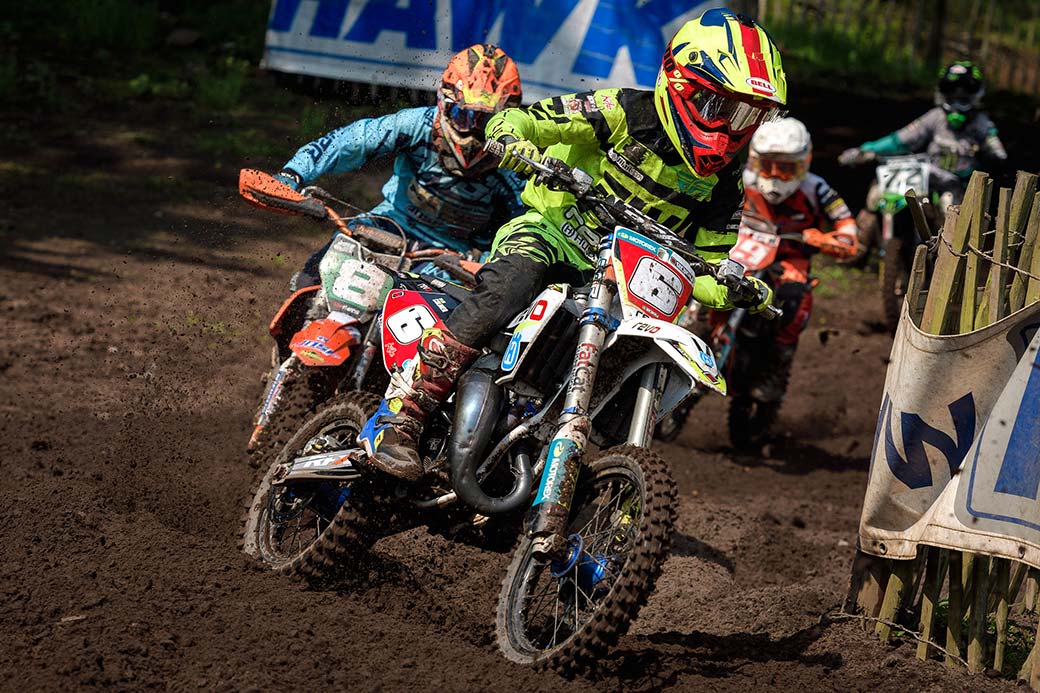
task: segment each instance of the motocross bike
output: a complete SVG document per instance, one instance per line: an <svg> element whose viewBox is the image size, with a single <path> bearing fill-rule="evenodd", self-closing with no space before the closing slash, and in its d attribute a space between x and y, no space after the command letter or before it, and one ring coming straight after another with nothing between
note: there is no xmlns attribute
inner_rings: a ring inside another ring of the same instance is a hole
<svg viewBox="0 0 1040 693"><path fill-rule="evenodd" d="M704 342L675 324L690 297L696 274L710 275L744 300L760 300L758 288L744 277L744 268L728 260L715 267L695 255L692 246L626 203L594 192L590 176L557 160L526 160L537 173L536 182L573 194L578 207L604 223L594 278L589 286L549 285L490 345L460 379L454 398L429 416L418 446L427 472L418 483L406 484L374 470L355 442L379 399L363 392L334 398L304 423L267 470L256 490L244 524L243 549L277 571L320 578L351 564L379 538L454 512L453 522L504 517L530 505L524 532L502 585L496 620L498 644L507 658L525 664L546 664L566 673L590 666L624 633L651 591L667 554L674 514L674 485L662 459L649 449L655 419L676 406L699 384L724 393L727 385ZM457 301L450 293L419 290L402 277L387 295L383 310L383 357L394 381L388 394L410 382L417 344L424 329L439 326Z"/></svg>
<svg viewBox="0 0 1040 693"><path fill-rule="evenodd" d="M770 361L767 354L774 348L778 324L772 320L763 320L744 309L736 309L729 312L712 311L704 318L711 323L708 339L719 367L729 381L731 397L728 416L728 429L731 442L736 448L750 448L762 443L778 414L781 402L762 402L752 395L753 388L767 373ZM805 283L810 291L819 283L795 263L776 260L781 241L801 242L820 249L820 242L806 240L802 233L780 233L773 221L745 213L742 218L737 242L729 253L731 259L745 266L748 274L766 282L775 289L779 278ZM694 407L705 392L701 389L659 421L655 436L658 440L671 441L677 437ZM699 306L691 306L687 318L693 330L698 320Z"/></svg>
<svg viewBox="0 0 1040 693"><path fill-rule="evenodd" d="M877 161L876 180L868 194L867 207L856 221L860 224L876 230L866 234L869 238L867 253L871 244L877 244L881 261L879 277L882 301L884 324L892 332L896 331L902 303L908 287L915 247L925 241L919 235L909 212L905 212L907 205L905 193L912 188L921 201L929 200L929 184L935 168L934 157L926 154L891 156L879 156L873 152L864 152L849 164ZM942 204L926 206L926 213L941 224L942 212L949 200ZM881 217L879 228L873 210Z"/></svg>
<svg viewBox="0 0 1040 693"><path fill-rule="evenodd" d="M240 172L239 191L244 200L270 211L331 221L339 230L319 264L320 284L299 288L287 298L270 323L269 331L274 340L272 362L247 448L257 458L259 450L280 450L304 413L342 389L381 392L388 383L381 369L371 367L379 348L377 314L393 281L391 271L406 271L429 261L461 281L472 283L475 278L454 253L440 249L410 250L405 232L391 219L364 214L363 220L380 219L399 231L395 234L357 221L359 217L339 216L328 204L337 200L320 188L312 185L298 192L261 171L244 169Z"/></svg>

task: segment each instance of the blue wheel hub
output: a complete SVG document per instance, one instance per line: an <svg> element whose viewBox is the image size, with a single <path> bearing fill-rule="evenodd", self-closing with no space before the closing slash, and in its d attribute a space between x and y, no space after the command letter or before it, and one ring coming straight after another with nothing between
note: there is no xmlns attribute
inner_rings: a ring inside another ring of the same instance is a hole
<svg viewBox="0 0 1040 693"><path fill-rule="evenodd" d="M584 551L584 541L580 534L573 534L568 537L569 550L566 558L552 561L551 566L551 575L555 578L561 578L568 574L576 566L576 581L581 590L588 594L592 592L598 583L604 579L607 569L608 558L603 554L599 553L593 555Z"/></svg>

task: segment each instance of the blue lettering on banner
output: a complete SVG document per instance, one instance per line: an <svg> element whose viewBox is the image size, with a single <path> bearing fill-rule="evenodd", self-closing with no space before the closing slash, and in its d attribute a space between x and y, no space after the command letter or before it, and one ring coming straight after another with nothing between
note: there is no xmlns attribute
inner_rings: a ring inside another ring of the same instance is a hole
<svg viewBox="0 0 1040 693"><path fill-rule="evenodd" d="M1013 424L1003 462L993 491L1036 500L1040 491L1040 352L1039 352L1029 376L1018 413Z"/></svg>
<svg viewBox="0 0 1040 693"><path fill-rule="evenodd" d="M308 35L322 38L337 38L341 27L345 18L349 0L318 0L318 6ZM276 0L269 27L272 31L283 32L289 32L301 4L302 0Z"/></svg>
<svg viewBox="0 0 1040 693"><path fill-rule="evenodd" d="M906 459L901 456L893 440L892 431L891 401L886 393L878 423L884 426L885 459L894 476L912 489L928 487L933 484L931 469L924 445L929 444L945 456L951 475L960 466L975 437L976 414L973 395L969 393L947 406L955 428L956 441L944 432L925 423L918 414L900 412L900 426Z"/></svg>
<svg viewBox="0 0 1040 693"><path fill-rule="evenodd" d="M406 44L409 48L432 50L437 49L435 31L435 4L429 0L411 0L406 7L399 7L397 0L369 0L351 29L344 37L345 40L369 43L373 43L382 31L395 31L404 32L406 36Z"/></svg>
<svg viewBox="0 0 1040 693"><path fill-rule="evenodd" d="M689 5L677 5L673 2L658 0L601 0L598 4L584 41L573 66L573 72L604 78L609 76L621 47L627 46L637 81L641 84L654 85L661 62L664 46L661 27L690 9Z"/></svg>
<svg viewBox="0 0 1040 693"><path fill-rule="evenodd" d="M350 78L399 85L411 82L430 85L431 71L439 74L449 57L468 46L489 41L489 33L520 64L528 98L537 91L539 97L606 86L653 88L667 38L661 28L685 16L694 17L701 8L721 5L715 0L540 0L274 0L269 22L266 62L276 70L343 78L342 63L351 64ZM605 84L601 82L613 72L621 54L628 53L636 83ZM403 33L406 52L400 50L399 35ZM307 26L297 26L299 17L307 17ZM384 38L385 33L396 34L391 40Z"/></svg>
<svg viewBox="0 0 1040 693"><path fill-rule="evenodd" d="M533 63L538 57L577 4L579 0L546 0L536 6L533 2L490 0L476 3L472 0L452 0L452 52L458 52L474 44L486 42L487 34L501 15L504 29L501 38L501 47L518 63Z"/></svg>

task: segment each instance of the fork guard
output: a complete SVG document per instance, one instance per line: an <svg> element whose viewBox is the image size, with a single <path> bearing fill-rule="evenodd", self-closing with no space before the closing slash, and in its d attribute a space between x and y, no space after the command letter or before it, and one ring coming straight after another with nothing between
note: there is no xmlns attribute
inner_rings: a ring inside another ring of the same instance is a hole
<svg viewBox="0 0 1040 693"><path fill-rule="evenodd" d="M668 322L647 318L631 318L623 320L605 345L608 350L621 337L649 338L696 383L700 384L723 395L727 392L726 382L710 349L701 339L681 327Z"/></svg>

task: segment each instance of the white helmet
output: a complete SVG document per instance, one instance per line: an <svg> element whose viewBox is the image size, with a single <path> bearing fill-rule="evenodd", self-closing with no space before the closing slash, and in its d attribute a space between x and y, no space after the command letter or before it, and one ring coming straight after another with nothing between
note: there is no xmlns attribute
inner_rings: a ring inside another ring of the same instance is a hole
<svg viewBox="0 0 1040 693"><path fill-rule="evenodd" d="M807 129L801 121L790 117L762 124L751 139L748 169L751 174L750 185L761 193L770 204L778 204L792 195L807 176L812 153L811 138Z"/></svg>

